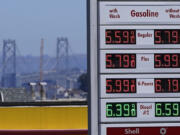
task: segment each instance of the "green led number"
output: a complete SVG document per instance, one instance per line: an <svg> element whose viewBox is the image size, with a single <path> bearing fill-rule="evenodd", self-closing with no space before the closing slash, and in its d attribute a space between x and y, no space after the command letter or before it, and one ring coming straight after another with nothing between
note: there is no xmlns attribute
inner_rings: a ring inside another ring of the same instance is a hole
<svg viewBox="0 0 180 135"><path fill-rule="evenodd" d="M166 103L165 106L166 116L171 116L171 104L170 103Z"/></svg>
<svg viewBox="0 0 180 135"><path fill-rule="evenodd" d="M112 104L107 104L106 107L106 115L107 117L111 117L113 114L112 108Z"/></svg>
<svg viewBox="0 0 180 135"><path fill-rule="evenodd" d="M124 110L124 115L125 117L128 116L126 117L130 116L130 108L129 104L124 104L124 108L123 106Z"/></svg>
<svg viewBox="0 0 180 135"><path fill-rule="evenodd" d="M179 114L179 105L176 103L174 103L173 106L173 116L178 116Z"/></svg>
<svg viewBox="0 0 180 135"><path fill-rule="evenodd" d="M131 113L132 116L136 116L136 109L135 104L132 104Z"/></svg>
<svg viewBox="0 0 180 135"><path fill-rule="evenodd" d="M156 106L156 110L155 108L156 112L156 116L161 116L162 114L161 103L157 103Z"/></svg>
<svg viewBox="0 0 180 135"><path fill-rule="evenodd" d="M122 104L116 104L116 116L121 117L122 115Z"/></svg>

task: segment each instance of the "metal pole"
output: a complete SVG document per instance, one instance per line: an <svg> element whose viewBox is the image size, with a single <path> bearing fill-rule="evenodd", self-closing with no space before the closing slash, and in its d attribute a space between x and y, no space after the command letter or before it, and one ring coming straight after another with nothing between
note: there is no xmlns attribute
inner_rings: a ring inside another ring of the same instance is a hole
<svg viewBox="0 0 180 135"><path fill-rule="evenodd" d="M98 76L97 71L98 73L98 67L97 69L98 64L97 57L98 59L97 48L97 9L97 0L90 0L88 1L87 2L87 16L89 17L87 20L88 25L87 28L88 28L87 32L88 52L88 70L90 87L88 95L89 95L88 102L88 119L88 134L91 135L98 135L98 96Z"/></svg>

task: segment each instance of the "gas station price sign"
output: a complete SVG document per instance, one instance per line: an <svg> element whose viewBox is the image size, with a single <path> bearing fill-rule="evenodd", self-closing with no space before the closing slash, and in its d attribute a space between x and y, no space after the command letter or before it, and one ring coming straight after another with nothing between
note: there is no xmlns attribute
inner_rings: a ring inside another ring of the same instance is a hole
<svg viewBox="0 0 180 135"><path fill-rule="evenodd" d="M136 54L119 54L121 53L109 54L107 52L106 57L106 68L136 68ZM180 53L176 54L171 54L165 53L167 54L160 53L158 54L154 54L154 68L180 68Z"/></svg>
<svg viewBox="0 0 180 135"><path fill-rule="evenodd" d="M124 79L112 78L114 79L109 78L107 79L106 80L106 92L107 94L112 93L136 93L136 79L122 78ZM175 93L180 92L180 78L155 78L154 81L154 87L155 93Z"/></svg>
<svg viewBox="0 0 180 135"><path fill-rule="evenodd" d="M180 26L169 25L165 26L166 25L160 26L153 25L143 26L133 26L135 25L129 26L119 26L115 25L115 26L110 25L107 26L101 26L100 29L100 35L101 39L100 40L100 46L102 49L105 48L125 48L123 49L130 48L152 48L150 49L159 48L180 48Z"/></svg>
<svg viewBox="0 0 180 135"><path fill-rule="evenodd" d="M101 75L100 92L100 97L103 98L107 98L114 97L112 98L130 97L175 97L179 97L180 95L180 75L178 74L154 74L156 75L142 74L138 75L132 74L131 76L127 75L116 75L112 74L114 75Z"/></svg>
<svg viewBox="0 0 180 135"><path fill-rule="evenodd" d="M164 98L159 99L153 98L154 99L144 98L126 98L122 99L111 99L111 101L108 101L108 99L102 99L101 102L101 120L103 123L106 122L111 122L109 123L118 122L149 122L147 121L156 122L179 121L180 119L180 98L170 98L162 99ZM107 108L105 109L102 108Z"/></svg>
<svg viewBox="0 0 180 135"><path fill-rule="evenodd" d="M176 72L180 72L180 51L178 50L101 50L100 55L101 62L100 65L100 72L103 73L151 73L159 73Z"/></svg>
<svg viewBox="0 0 180 135"><path fill-rule="evenodd" d="M90 36L89 55L91 82L91 93L90 100L91 104L90 109L91 117L89 127L91 135L130 135L134 134L141 135L149 135L153 133L153 135L176 135L175 129L180 133L180 2L170 1L135 1L90 0Z"/></svg>
<svg viewBox="0 0 180 135"><path fill-rule="evenodd" d="M127 30L121 29L106 29L105 32L105 43L106 45L117 44L121 45L122 44L129 44L136 45L136 30L130 29L125 29ZM138 37L142 37L143 38L148 37L152 37L152 40L154 40L154 44L180 44L180 29L165 29L167 30L161 29L155 29L154 32L154 36L153 38L151 33L150 35L148 32L146 34L142 34L138 33Z"/></svg>
<svg viewBox="0 0 180 135"><path fill-rule="evenodd" d="M137 102L133 103L129 102L123 103L125 102L114 102L112 103L106 103L106 116L107 118L112 117L137 117ZM180 102L156 102L155 105L155 117L179 117L180 115Z"/></svg>

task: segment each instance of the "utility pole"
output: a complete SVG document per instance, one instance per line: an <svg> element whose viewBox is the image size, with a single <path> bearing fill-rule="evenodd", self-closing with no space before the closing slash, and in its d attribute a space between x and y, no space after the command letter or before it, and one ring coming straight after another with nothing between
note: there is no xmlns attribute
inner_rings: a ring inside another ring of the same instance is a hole
<svg viewBox="0 0 180 135"><path fill-rule="evenodd" d="M40 82L44 81L43 80L43 55L44 43L44 39L42 37L41 41L40 52Z"/></svg>
<svg viewBox="0 0 180 135"><path fill-rule="evenodd" d="M40 82L39 83L40 89L39 93L40 91L40 97L42 101L46 100L46 93L45 86L48 84L45 82L43 82L43 56L44 44L44 40L42 37L41 41L40 52Z"/></svg>

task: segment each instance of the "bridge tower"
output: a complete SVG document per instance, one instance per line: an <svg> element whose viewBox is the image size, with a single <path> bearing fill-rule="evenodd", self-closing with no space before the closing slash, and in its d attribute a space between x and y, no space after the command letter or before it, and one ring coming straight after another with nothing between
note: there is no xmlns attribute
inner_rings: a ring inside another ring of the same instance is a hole
<svg viewBox="0 0 180 135"><path fill-rule="evenodd" d="M15 40L11 40L9 39L7 40L3 40L3 57L2 55L3 60L2 75L2 87L16 87L16 44Z"/></svg>
<svg viewBox="0 0 180 135"><path fill-rule="evenodd" d="M69 55L69 47L68 38L66 38L60 37L62 38L57 38L57 47L56 62L57 62L56 65L56 72L65 71L67 71L69 68L69 57L68 59Z"/></svg>

